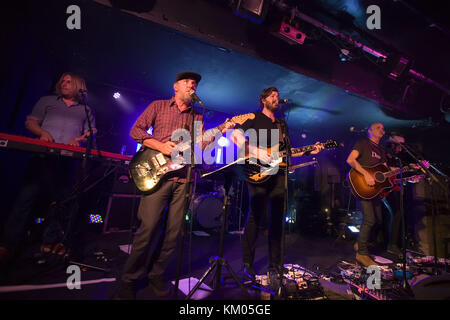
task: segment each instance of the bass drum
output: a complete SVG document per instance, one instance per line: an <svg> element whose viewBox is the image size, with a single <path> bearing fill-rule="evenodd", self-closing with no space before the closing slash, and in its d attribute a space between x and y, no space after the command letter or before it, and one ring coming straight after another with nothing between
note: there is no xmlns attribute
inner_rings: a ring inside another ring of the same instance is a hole
<svg viewBox="0 0 450 320"><path fill-rule="evenodd" d="M222 214L223 202L216 193L210 193L202 195L195 198L194 202L193 207L194 212L197 223L202 227L206 229L211 229L220 227L222 222L221 220Z"/></svg>

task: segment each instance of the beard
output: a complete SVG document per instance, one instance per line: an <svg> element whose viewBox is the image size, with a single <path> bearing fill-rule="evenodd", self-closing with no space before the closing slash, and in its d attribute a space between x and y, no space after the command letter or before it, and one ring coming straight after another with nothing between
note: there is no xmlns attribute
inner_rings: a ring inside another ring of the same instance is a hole
<svg viewBox="0 0 450 320"><path fill-rule="evenodd" d="M277 111L278 111L279 107L279 105L277 104L270 103L268 102L265 106L268 110L274 113Z"/></svg>
<svg viewBox="0 0 450 320"><path fill-rule="evenodd" d="M189 92L187 92L180 95L180 100L185 103L188 104L192 101L192 97L190 96Z"/></svg>

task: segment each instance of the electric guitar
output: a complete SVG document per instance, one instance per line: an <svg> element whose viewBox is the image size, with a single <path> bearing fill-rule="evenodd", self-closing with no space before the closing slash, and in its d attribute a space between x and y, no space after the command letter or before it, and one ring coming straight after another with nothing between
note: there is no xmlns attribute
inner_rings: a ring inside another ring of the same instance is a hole
<svg viewBox="0 0 450 320"><path fill-rule="evenodd" d="M382 192L387 189L391 189L394 185L395 176L401 172L410 171L412 170L408 165L400 169L391 170L383 164L379 164L374 166L368 167L362 167L375 179L375 184L372 186L368 186L363 175L353 168L349 171L348 178L354 195L362 199L370 200L374 198Z"/></svg>
<svg viewBox="0 0 450 320"><path fill-rule="evenodd" d="M319 163L318 162L315 158L313 161L311 161L295 165L289 167L289 172L292 173L297 169L300 168L311 165L315 165Z"/></svg>
<svg viewBox="0 0 450 320"><path fill-rule="evenodd" d="M253 184L258 184L263 183L269 179L273 175L277 173L280 168L285 168L287 163L283 162L283 158L287 153L283 151L278 153L278 157L277 157L266 164L261 162L257 159L250 156L246 156L245 159L244 173L246 181ZM316 145L308 145L303 147L295 148L290 149L292 154L306 152L310 152L315 150ZM330 149L338 147L338 142L334 140L327 140L326 142L320 143L325 149ZM274 147L267 149L267 152L270 156L271 151ZM313 161L306 165L318 163L317 161ZM298 165L299 168L303 165Z"/></svg>
<svg viewBox="0 0 450 320"><path fill-rule="evenodd" d="M186 166L186 160L179 154L173 158L167 156L157 150L145 147L143 147L134 155L130 162L129 167L130 174L134 183L141 192L148 194L152 193L158 189L163 178L169 177L182 169ZM209 141L217 133L216 129L220 131L225 127L226 122L215 128L206 131L204 135L197 136L196 140L196 144L205 141ZM249 119L253 119L255 117L254 113L247 113L249 114L238 115L227 121L237 124L241 124ZM180 153L187 150L191 147L191 141L187 141L178 144L176 147L179 152Z"/></svg>

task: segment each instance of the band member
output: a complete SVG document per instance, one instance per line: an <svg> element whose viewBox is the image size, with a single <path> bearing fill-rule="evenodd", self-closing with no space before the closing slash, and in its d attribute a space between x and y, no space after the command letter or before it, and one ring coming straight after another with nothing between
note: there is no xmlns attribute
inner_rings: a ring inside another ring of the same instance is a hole
<svg viewBox="0 0 450 320"><path fill-rule="evenodd" d="M360 140L356 143L347 159L347 163L358 172L362 174L367 185L371 186L375 185L375 179L363 167L374 166L380 164L387 166L386 152L380 142L385 133L383 124L379 123L373 123L368 130L368 139ZM369 256L368 244L372 229L376 224L381 222L381 202L380 198L375 198L371 200L360 199L363 215L363 219L357 244L354 249L357 249L356 260L365 266L377 265L375 261Z"/></svg>
<svg viewBox="0 0 450 320"><path fill-rule="evenodd" d="M176 247L177 240L182 227L185 214L184 209L186 194L186 178L187 170L176 172L174 176L162 182L160 188L152 194L142 196L138 211L138 217L141 221L140 228L134 239L131 252L125 264L122 274L120 287L116 295L115 299L135 299L137 289L136 284L146 272L148 280L148 286L156 297L167 297L170 293L170 288L165 273L169 260ZM182 128L192 130L190 117L192 105L191 90L195 92L201 79L199 74L192 72L184 72L178 74L173 85L174 96L167 100L158 100L151 103L137 119L131 130L130 135L134 140L146 147L157 150L166 155L170 156L177 143L170 140L174 131ZM156 248L150 257L149 246L157 227L161 223L164 227L160 236ZM203 118L200 112L194 112L194 120L203 122ZM227 124L222 132L230 128L232 124ZM149 127L153 127L152 134L147 133ZM147 258L150 258L150 264L146 266Z"/></svg>
<svg viewBox="0 0 450 320"><path fill-rule="evenodd" d="M402 245L401 239L403 239L402 225L403 219L400 209L400 201L404 201L404 209L407 213L406 193L404 193L403 199L401 199L400 188L397 184L382 200L388 212L387 227L387 252L399 256L401 252L400 248ZM419 164L411 163L412 158L404 151L402 146L406 141L404 137L397 134L392 134L385 143L386 147L387 164L393 169L398 168L409 164L410 167L419 170L420 168ZM406 172L405 176L409 175L411 179L410 182L418 182L418 176L414 173L413 177ZM426 160L422 162L428 168L429 164Z"/></svg>
<svg viewBox="0 0 450 320"><path fill-rule="evenodd" d="M73 172L74 162L70 159L64 159L51 156L35 155L31 159L25 172L24 181L5 225L3 240L4 247L0 248L0 255L11 258L16 257L23 241L32 210L37 202L46 199L47 205L59 200L65 190L69 187ZM79 91L86 92L85 81L80 76L70 72L65 72L60 78L55 87L55 95L41 97L27 117L25 125L30 132L37 136L40 140L77 146L86 141L89 134L89 130L85 107L83 103L84 96ZM65 243L68 239L67 230L63 230L58 213L49 209L50 213L48 217L46 230L44 231L41 251L46 254L53 253L64 255L67 250ZM94 133L97 131L95 127L95 119L91 108L86 106Z"/></svg>
<svg viewBox="0 0 450 320"><path fill-rule="evenodd" d="M251 209L246 222L242 246L243 252L244 276L250 280L255 280L254 262L256 242L258 235L258 227L264 219L270 204L268 243L269 253L269 262L268 269L272 284L275 288L283 270L281 263L282 227L284 212L284 171L279 169L276 174L272 175L269 180L260 184L248 184L251 198ZM286 122L274 116L279 107L279 93L277 88L271 87L262 91L259 98L259 102L262 112L255 113L255 118L248 120L241 125L237 125L235 129L243 129L233 131L231 140L240 148L245 147L251 156L258 158L262 163L270 163L271 157L263 148L272 147L279 143L279 152L284 151L291 147L289 140L288 128ZM246 139L243 133L249 129L255 129L257 138L256 144L250 140ZM271 130L278 130L280 139L271 142ZM265 129L267 145L260 139L264 133L261 129ZM324 147L318 144L313 153L319 153ZM299 156L304 153L298 153L291 156Z"/></svg>

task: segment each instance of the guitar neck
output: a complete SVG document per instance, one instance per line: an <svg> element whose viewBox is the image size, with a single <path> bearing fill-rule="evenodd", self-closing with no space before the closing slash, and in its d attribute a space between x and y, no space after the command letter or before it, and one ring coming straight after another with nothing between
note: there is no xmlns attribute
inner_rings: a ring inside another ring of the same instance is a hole
<svg viewBox="0 0 450 320"><path fill-rule="evenodd" d="M292 148L292 154L300 153L305 152L314 151L316 147L316 145L309 145L305 146L296 148ZM321 143L318 145L324 146L322 147L327 148L327 144L325 143Z"/></svg>
<svg viewBox="0 0 450 320"><path fill-rule="evenodd" d="M410 168L407 166L405 166L405 167L394 170L385 173L383 174L387 177L397 176L396 175L409 170Z"/></svg>
<svg viewBox="0 0 450 320"><path fill-rule="evenodd" d="M208 130L203 134L197 134L194 145L200 144L204 141L209 141L219 132L225 127L225 124L222 124L217 127ZM181 146L179 146L179 150L183 152L191 147L191 145L190 141L186 141L188 142L183 142Z"/></svg>
<svg viewBox="0 0 450 320"><path fill-rule="evenodd" d="M309 162L303 163L289 167L290 171L303 167L319 163L316 161L318 160L313 160L315 161L311 161Z"/></svg>
<svg viewBox="0 0 450 320"><path fill-rule="evenodd" d="M408 177L403 178L395 179L393 181L394 184L398 184L416 179L420 180L421 179L425 177L425 175L417 175Z"/></svg>

